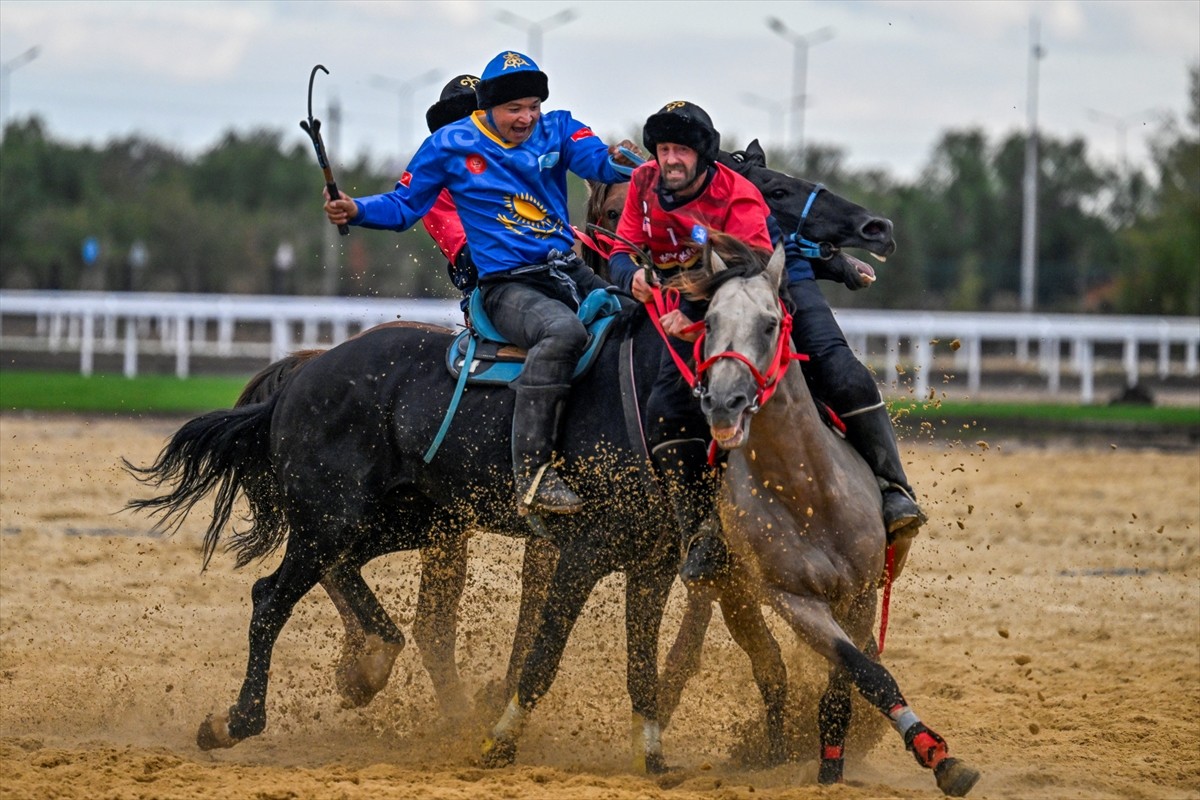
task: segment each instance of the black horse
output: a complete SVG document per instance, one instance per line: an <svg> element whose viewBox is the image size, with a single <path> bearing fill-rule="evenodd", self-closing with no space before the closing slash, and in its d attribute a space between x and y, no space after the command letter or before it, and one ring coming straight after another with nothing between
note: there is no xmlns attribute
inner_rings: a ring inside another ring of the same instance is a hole
<svg viewBox="0 0 1200 800"><path fill-rule="evenodd" d="M351 639L375 648L368 658L388 666L365 687L341 686L348 700L361 703L380 688L404 639L360 575L361 567L378 554L419 548L432 555L423 566L464 564L466 532L475 528L526 538L530 530L512 506L509 435L513 395L508 388L470 387L432 464L422 460L444 416L455 383L443 366L452 331L423 325L395 324L374 329L277 374L259 385L262 400L196 417L177 431L152 466L130 468L146 482L170 489L159 496L131 501L131 507L164 514L164 525L177 524L208 492L216 490L214 514L205 539L206 562L215 550L239 492L248 497L253 525L231 538L239 566L287 545L278 570L254 583L247 670L238 700L226 711L210 715L200 726L197 743L203 748L226 747L264 730L266 692L273 644L297 601L320 581L337 603ZM592 369L572 389L559 449L565 476L588 503L582 514L545 520L558 554L534 641L523 666L510 712L521 717L550 686L572 625L597 581L613 571L626 572L627 672L633 710L645 723L635 734L646 769L661 769L656 668L659 623L678 561L677 536L649 472L644 443L630 432L644 426L641 414L663 344L640 309L626 309ZM462 690L453 661L455 608L463 574L451 567L449 580L423 580L415 632L443 707L461 705ZM890 223L829 192L819 192L804 219L804 235L836 245L890 253ZM523 621L536 620L538 602L522 608ZM513 756L502 747L488 755L493 763ZM435 618L449 625L436 631Z"/></svg>

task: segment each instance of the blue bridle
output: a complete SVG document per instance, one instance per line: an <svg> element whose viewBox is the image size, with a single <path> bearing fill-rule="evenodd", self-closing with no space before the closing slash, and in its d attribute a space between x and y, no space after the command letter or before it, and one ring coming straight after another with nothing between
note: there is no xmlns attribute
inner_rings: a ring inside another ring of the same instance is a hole
<svg viewBox="0 0 1200 800"><path fill-rule="evenodd" d="M836 248L827 242L818 243L802 237L801 232L810 211L819 193L825 189L823 184L818 183L814 185L806 202L794 233L785 238L798 246L803 257L808 259L829 260L836 252Z"/></svg>

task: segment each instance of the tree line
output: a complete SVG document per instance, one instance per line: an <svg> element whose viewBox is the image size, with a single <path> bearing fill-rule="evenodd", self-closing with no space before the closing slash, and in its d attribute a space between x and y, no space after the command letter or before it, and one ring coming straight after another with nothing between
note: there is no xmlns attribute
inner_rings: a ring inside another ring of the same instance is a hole
<svg viewBox="0 0 1200 800"><path fill-rule="evenodd" d="M0 287L12 288L455 297L440 253L422 230L393 235L355 231L338 238L320 210L321 175L309 146L284 144L282 131L262 129L229 133L201 155L188 158L160 143L139 137L111 141L101 148L55 141L37 116L9 124L0 145ZM1200 65L1192 66L1187 120L1164 119L1151 136L1151 166L1131 171L1089 158L1085 140L1038 137L1037 309L1041 311L1200 315ZM834 306L1008 311L1018 309L1025 133L1014 133L993 142L979 129L945 131L916 180L902 181L881 170L850 170L844 150L833 144L809 144L797 173L894 220L900 248L877 269L880 279L870 290L853 292L833 284L823 284ZM396 178L361 155L357 162L337 165L338 185L353 196L390 191ZM571 186L572 218L581 222L586 189L577 180ZM795 153L769 152L772 165L790 163Z"/></svg>

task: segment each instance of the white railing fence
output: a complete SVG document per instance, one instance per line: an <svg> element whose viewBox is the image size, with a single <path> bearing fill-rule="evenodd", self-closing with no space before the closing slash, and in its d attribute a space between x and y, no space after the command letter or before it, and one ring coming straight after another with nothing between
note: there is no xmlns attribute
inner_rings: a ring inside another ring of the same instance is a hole
<svg viewBox="0 0 1200 800"><path fill-rule="evenodd" d="M87 376L94 371L96 354L120 354L125 376L137 375L139 356L173 355L176 376L187 377L193 357L247 357L269 363L296 349L331 346L368 327L398 319L455 327L463 320L456 301L446 300L23 291L0 291L0 350L79 354L79 371ZM1126 384L1132 386L1145 374L1193 378L1200 374L1200 318L852 310L840 310L836 318L858 356L875 367L894 387L907 382L918 397L927 397L935 369L965 375L968 395L979 391L986 364L997 364L996 352L1010 353L1007 362L1034 365L1049 394L1058 394L1064 371L1078 376L1080 402L1094 403L1099 348L1119 349ZM909 378L890 380L902 372Z"/></svg>

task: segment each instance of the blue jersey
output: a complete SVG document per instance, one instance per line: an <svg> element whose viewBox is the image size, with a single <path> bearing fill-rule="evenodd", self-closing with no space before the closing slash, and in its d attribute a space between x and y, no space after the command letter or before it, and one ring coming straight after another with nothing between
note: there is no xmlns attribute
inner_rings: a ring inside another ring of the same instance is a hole
<svg viewBox="0 0 1200 800"><path fill-rule="evenodd" d="M425 140L392 192L358 199L360 213L350 224L377 229L404 230L418 222L433 206L442 188L448 189L457 208L480 278L547 261L551 250L569 251L575 238L568 218L566 174L568 170L583 178L610 184L627 180L609 164L607 145L565 110L545 112L528 139L518 144L509 144L486 128L485 110L442 128Z"/></svg>

